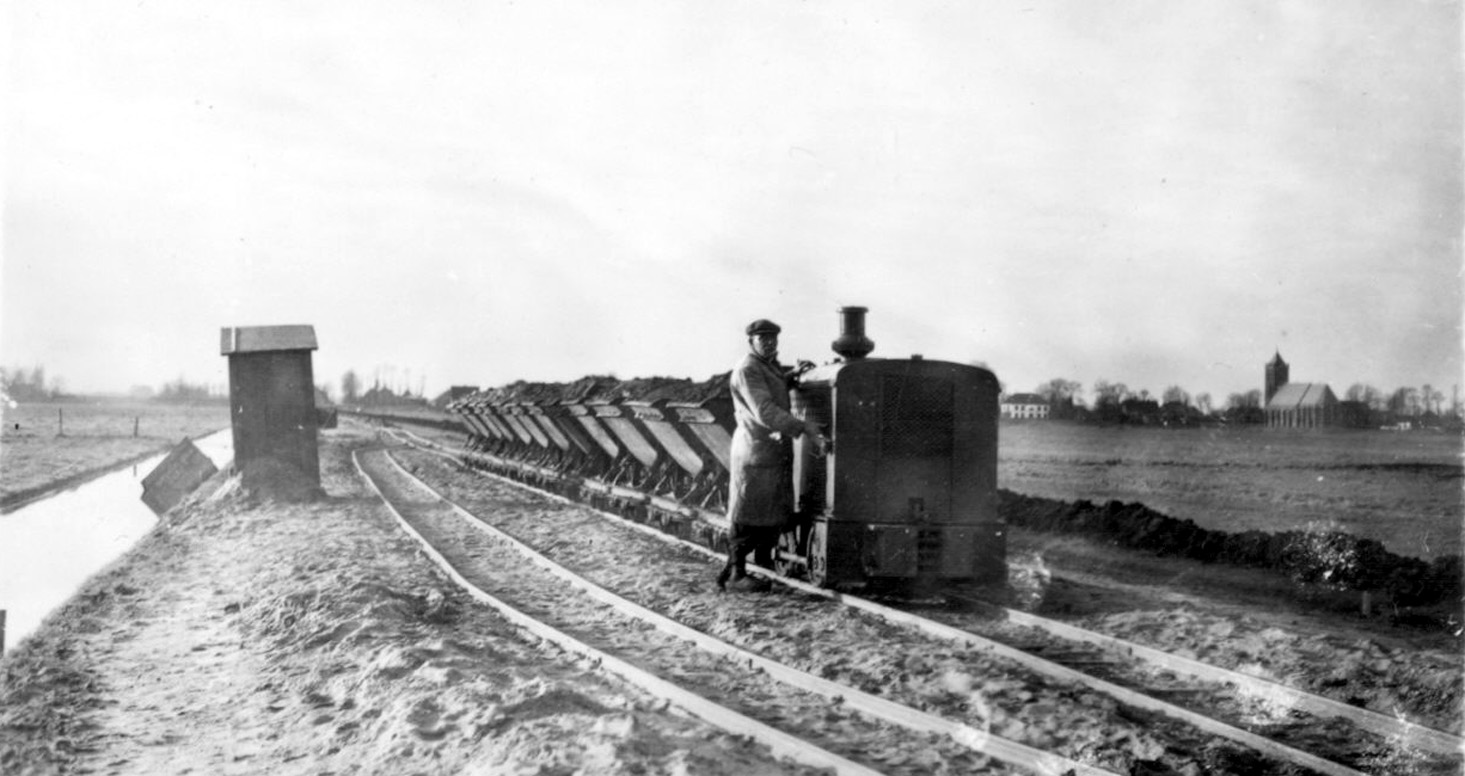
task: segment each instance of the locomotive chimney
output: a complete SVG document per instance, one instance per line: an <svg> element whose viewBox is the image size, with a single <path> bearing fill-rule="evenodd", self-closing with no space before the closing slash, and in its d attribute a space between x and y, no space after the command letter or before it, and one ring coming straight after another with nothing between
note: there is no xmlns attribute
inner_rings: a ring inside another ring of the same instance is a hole
<svg viewBox="0 0 1465 776"><path fill-rule="evenodd" d="M832 349L840 356L848 360L862 359L874 349L874 342L865 336L864 318L868 308L859 306L848 306L839 309L841 317L841 336L830 344Z"/></svg>

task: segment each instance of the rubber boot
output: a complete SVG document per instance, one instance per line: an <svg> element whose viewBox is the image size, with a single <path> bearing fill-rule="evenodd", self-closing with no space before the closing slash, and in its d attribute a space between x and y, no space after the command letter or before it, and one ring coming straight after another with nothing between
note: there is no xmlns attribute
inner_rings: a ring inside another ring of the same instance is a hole
<svg viewBox="0 0 1465 776"><path fill-rule="evenodd" d="M733 590L740 592L749 592L762 593L770 591L772 586L768 580L759 578L746 577L733 583Z"/></svg>

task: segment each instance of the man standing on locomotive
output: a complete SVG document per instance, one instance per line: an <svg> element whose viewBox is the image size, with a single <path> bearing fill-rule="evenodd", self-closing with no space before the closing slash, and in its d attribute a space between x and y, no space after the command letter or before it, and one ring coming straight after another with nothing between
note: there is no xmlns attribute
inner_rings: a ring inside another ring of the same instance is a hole
<svg viewBox="0 0 1465 776"><path fill-rule="evenodd" d="M759 561L775 547L792 514L792 440L803 433L822 440L818 424L795 417L790 411L789 390L795 377L812 365L802 361L798 369L785 369L777 360L779 326L766 319L758 319L745 328L750 350L731 373L730 384L736 426L732 439L728 516L731 523L728 560L715 582L723 591L730 580L750 590L767 590L767 581L746 579L746 555L756 552Z"/></svg>

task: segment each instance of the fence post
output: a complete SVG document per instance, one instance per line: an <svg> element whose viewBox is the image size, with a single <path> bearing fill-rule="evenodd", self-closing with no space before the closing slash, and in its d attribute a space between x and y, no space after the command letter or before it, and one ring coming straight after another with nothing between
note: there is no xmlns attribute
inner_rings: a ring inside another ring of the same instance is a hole
<svg viewBox="0 0 1465 776"><path fill-rule="evenodd" d="M139 436L139 416L135 416L134 421L134 426L133 437L135 438Z"/></svg>
<svg viewBox="0 0 1465 776"><path fill-rule="evenodd" d="M57 436L64 436L64 409L58 406L58 429Z"/></svg>

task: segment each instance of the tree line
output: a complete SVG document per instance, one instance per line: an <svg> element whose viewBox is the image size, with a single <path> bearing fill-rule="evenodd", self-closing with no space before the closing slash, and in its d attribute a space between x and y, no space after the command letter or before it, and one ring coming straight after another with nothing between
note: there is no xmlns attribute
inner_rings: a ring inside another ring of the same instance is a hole
<svg viewBox="0 0 1465 776"><path fill-rule="evenodd" d="M30 367L0 367L0 389L8 399L18 402L65 401L81 398L66 391L64 379L49 375L43 364ZM128 397L136 399L147 399L165 402L182 402L215 401L227 398L227 392L222 387L190 382L181 376L156 388L149 386L133 386L127 393Z"/></svg>
<svg viewBox="0 0 1465 776"><path fill-rule="evenodd" d="M64 396L64 381L58 378L48 376L44 366L37 365L28 369L22 367L0 368L0 388L11 400L23 402L53 400Z"/></svg>
<svg viewBox="0 0 1465 776"><path fill-rule="evenodd" d="M1223 404L1218 405L1208 392L1193 394L1178 385L1167 386L1158 396L1145 389L1133 390L1121 382L1099 379L1092 386L1092 404L1084 403L1082 383L1065 378L1054 378L1038 386L1034 391L1050 405L1050 417L1091 417L1098 420L1123 420L1126 416L1155 414L1168 415L1167 419L1222 419L1232 422L1264 422L1264 398L1261 388L1229 394ZM1377 420L1460 418L1459 401L1428 384L1418 387L1404 386L1387 393L1365 383L1354 383L1339 398L1340 402L1348 404L1371 423Z"/></svg>
<svg viewBox="0 0 1465 776"><path fill-rule="evenodd" d="M371 385L367 387L363 378L353 369L349 369L341 376L339 400L341 404L352 405L416 404L425 403L427 399L424 394L425 376L420 379L417 395L411 391L411 372L390 367L377 367ZM320 388L335 399L331 391L331 385L327 384Z"/></svg>

